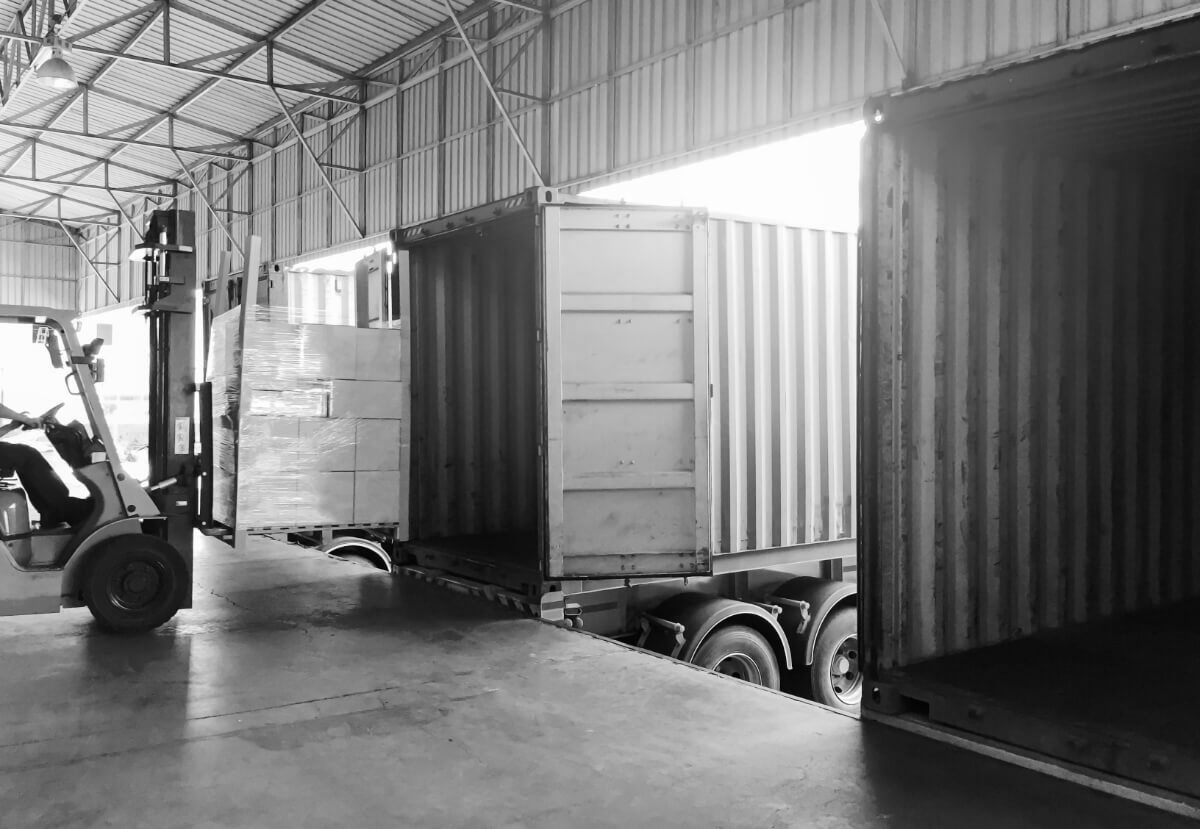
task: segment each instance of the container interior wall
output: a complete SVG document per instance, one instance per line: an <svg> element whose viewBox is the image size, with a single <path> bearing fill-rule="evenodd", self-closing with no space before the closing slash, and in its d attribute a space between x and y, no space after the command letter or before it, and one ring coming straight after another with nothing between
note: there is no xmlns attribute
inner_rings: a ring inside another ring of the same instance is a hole
<svg viewBox="0 0 1200 829"><path fill-rule="evenodd" d="M1143 155L1087 160L1085 143L1051 152L987 138L983 133L940 128L930 126L879 128L868 138L861 359L863 517L860 527L860 575L868 599L863 608L867 665L880 677L888 668L1200 595L1200 526L1193 519L1200 501L1200 413L1195 370L1200 344L1194 329L1200 307L1197 180Z"/></svg>
<svg viewBox="0 0 1200 829"><path fill-rule="evenodd" d="M536 538L538 523L537 473L538 453L537 265L533 223L528 215L498 221L419 244L410 249L413 332L413 538L421 540L462 536L527 534Z"/></svg>
<svg viewBox="0 0 1200 829"><path fill-rule="evenodd" d="M856 517L855 401L854 364L857 330L855 291L857 244L850 234L716 218L710 222L709 243L712 348L713 524L717 554L802 544L854 536Z"/></svg>

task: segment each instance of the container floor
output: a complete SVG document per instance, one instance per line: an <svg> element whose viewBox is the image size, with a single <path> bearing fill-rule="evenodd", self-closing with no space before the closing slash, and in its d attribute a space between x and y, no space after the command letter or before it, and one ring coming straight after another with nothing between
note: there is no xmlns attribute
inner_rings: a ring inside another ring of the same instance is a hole
<svg viewBox="0 0 1200 829"><path fill-rule="evenodd" d="M419 565L449 572L461 576L523 592L540 584L539 554L536 534L509 534L505 535L471 535L413 541L405 545L405 552Z"/></svg>
<svg viewBox="0 0 1200 829"><path fill-rule="evenodd" d="M930 718L1011 743L1033 747L1058 757L1200 797L1200 602L1191 602L1149 612L1077 627L912 666L896 677L902 693L930 704Z"/></svg>
<svg viewBox="0 0 1200 829"><path fill-rule="evenodd" d="M243 827L293 829L360 827L853 827L867 829L1098 827L1151 829L1194 825L1185 819L871 722L853 718L584 634L539 623L478 599L260 538L235 551L206 539L196 554L195 606L147 637L99 634L85 609L50 616L0 619L0 811L4 829Z"/></svg>

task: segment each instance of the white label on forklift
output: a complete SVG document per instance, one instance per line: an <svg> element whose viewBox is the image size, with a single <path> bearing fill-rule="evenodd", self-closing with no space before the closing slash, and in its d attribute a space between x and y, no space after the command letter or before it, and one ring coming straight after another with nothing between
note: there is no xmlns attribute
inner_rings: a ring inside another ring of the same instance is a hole
<svg viewBox="0 0 1200 829"><path fill-rule="evenodd" d="M174 442L174 454L181 455L191 454L191 419L187 417L179 417L175 419Z"/></svg>

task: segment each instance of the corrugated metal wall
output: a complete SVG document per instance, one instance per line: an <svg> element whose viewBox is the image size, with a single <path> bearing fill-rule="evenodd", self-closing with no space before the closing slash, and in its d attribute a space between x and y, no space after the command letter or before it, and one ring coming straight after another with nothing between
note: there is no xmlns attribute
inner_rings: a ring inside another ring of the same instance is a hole
<svg viewBox="0 0 1200 829"><path fill-rule="evenodd" d="M879 0L840 0L560 0L546 19L499 5L467 26L491 75L497 79L514 122L548 185L570 187L633 175L857 117L865 97L899 89L906 73L913 84L961 75L1198 12L1200 3L1166 0ZM357 112L336 116L321 107L300 118L310 141L333 179L354 220L335 201L286 126L266 132L251 164L204 165L193 171L239 245L248 229L262 237L264 259L280 262L357 237L407 226L518 193L536 182L462 46L449 36L383 70L381 77L400 86ZM231 244L201 203L189 195L184 201L198 214L202 270ZM113 299L105 292L86 291L86 307Z"/></svg>
<svg viewBox="0 0 1200 829"><path fill-rule="evenodd" d="M72 310L76 309L80 258L78 253L59 226L38 222L0 218L0 303L9 304L37 305Z"/></svg>
<svg viewBox="0 0 1200 829"><path fill-rule="evenodd" d="M475 534L536 533L538 524L538 411L540 391L536 336L538 321L534 232L529 215L488 225L477 234L455 234L410 249L413 302L413 351L414 539Z"/></svg>
<svg viewBox="0 0 1200 829"><path fill-rule="evenodd" d="M868 660L877 670L1200 594L1200 564L1194 507L1200 498L1200 443L1193 427L1198 405L1194 367L1200 348L1192 332L1197 306L1197 183L1184 176L1143 167L1121 168L1019 152L970 133L915 130L874 135L867 193L862 296L863 573Z"/></svg>
<svg viewBox="0 0 1200 829"><path fill-rule="evenodd" d="M854 536L856 491L854 356L857 348L856 241L852 235L714 218L709 230L709 259L713 311L712 342L713 527L717 553L785 546Z"/></svg>

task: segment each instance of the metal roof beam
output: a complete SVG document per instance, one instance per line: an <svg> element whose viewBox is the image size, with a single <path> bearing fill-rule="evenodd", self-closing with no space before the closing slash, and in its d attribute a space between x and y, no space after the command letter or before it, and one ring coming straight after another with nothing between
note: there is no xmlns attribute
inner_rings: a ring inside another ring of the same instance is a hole
<svg viewBox="0 0 1200 829"><path fill-rule="evenodd" d="M136 55L129 54L125 52L86 46L74 46L73 52L95 55L117 61L125 61L139 65L192 74L277 91L289 91L302 93L342 103L358 105L359 100L334 93L294 88L286 84L277 84L272 81L240 75L232 74L232 66L222 70L211 69ZM11 38L40 44L42 38L12 33ZM265 43L251 49L253 54L259 50Z"/></svg>
<svg viewBox="0 0 1200 829"><path fill-rule="evenodd" d="M96 190L110 190L119 192L143 195L160 195L157 191L150 189L145 189L133 187L108 186L101 184L88 184L76 182L58 181L51 179L37 178L7 174L0 174L0 181L6 181L16 183L28 183Z"/></svg>
<svg viewBox="0 0 1200 829"><path fill-rule="evenodd" d="M359 71L358 76L367 76L381 71L389 65L428 50L419 72L438 55L438 42L449 35L459 39L452 22L448 20L435 26L373 62ZM465 27L488 12L498 0L479 0L457 14ZM268 119L250 131L249 135L262 135L287 123L283 116L277 116ZM390 90L366 101L366 105L371 106L410 84L407 77L402 83L384 83ZM318 100L310 98L294 107L293 114L322 103Z"/></svg>
<svg viewBox="0 0 1200 829"><path fill-rule="evenodd" d="M11 186L28 190L31 192L38 193L44 196L50 196L51 200L56 199L64 199L74 203L104 211L108 213L112 212L108 206L89 201L75 196L69 196L56 191L49 191L29 182L13 182ZM65 185L50 185L53 186L67 186Z"/></svg>
<svg viewBox="0 0 1200 829"><path fill-rule="evenodd" d="M141 141L143 137L213 89L219 84L223 77L218 74L187 94L173 105L171 114L164 115L156 123L140 129L132 138L117 140L118 146L101 160L111 162L125 148L133 145L131 141ZM232 62L225 71L232 71L248 61L270 42L300 24L329 0L312 0L271 32L257 45ZM127 49L137 42L153 24L161 10L161 6L140 26L138 31L123 48ZM180 164L182 172L190 179L190 173L173 147L168 145L164 148L171 150ZM244 157L231 154L221 154L209 152L204 155L245 161ZM92 81L116 63L116 59L110 59ZM59 117L66 111L65 106L55 118Z"/></svg>
<svg viewBox="0 0 1200 829"><path fill-rule="evenodd" d="M115 168L147 178L153 182L167 185L177 183L174 179L158 177L144 171L144 169L117 161L112 161L103 157L89 154L77 149L36 137L30 140L33 144L73 155L102 164L106 163ZM18 137L23 137L24 133L5 129L0 126L0 135L8 135ZM83 169L84 165L75 170ZM68 173L61 173L58 175L65 175Z"/></svg>
<svg viewBox="0 0 1200 829"><path fill-rule="evenodd" d="M73 45L84 39L114 26L132 19L148 12L161 10L161 0L153 0L133 10L111 19L107 20L71 37L70 40Z"/></svg>
<svg viewBox="0 0 1200 829"><path fill-rule="evenodd" d="M212 14L182 2L175 0L172 5L178 11L235 35L246 38L249 42L245 48L254 48L269 42L257 33L243 28ZM343 68L332 65L318 59L300 49L278 42L278 38L295 26L293 25L270 40L276 50L307 63L332 75L336 78L351 82L358 82L366 79L347 74ZM328 0L323 0L316 5L321 5Z"/></svg>
<svg viewBox="0 0 1200 829"><path fill-rule="evenodd" d="M54 217L43 216L7 211L0 211L0 216L32 220L47 221L53 223L60 221L69 224L91 225L113 227L118 226L114 223L81 218L71 218L65 217L61 219Z"/></svg>
<svg viewBox="0 0 1200 829"><path fill-rule="evenodd" d="M110 90L92 87L89 91L93 94L112 99L121 103L139 108L154 116L165 118L169 115L174 117L176 123L188 125L229 139L232 142L243 143L248 139L232 131L224 129L210 122L206 122L170 111L156 109L142 101Z"/></svg>
<svg viewBox="0 0 1200 829"><path fill-rule="evenodd" d="M121 49L129 49L136 45L152 27L161 12L161 5L157 3L148 17L139 25L137 29L122 45ZM62 105L47 122L47 126L51 127L58 123L76 101L81 100L86 93L88 86L82 85L74 92L70 94ZM0 167L0 172L7 172L24 157L25 152L33 146L31 139L19 153L12 159ZM89 81L93 86L115 65L117 61L109 59L100 67ZM0 105L0 115L4 108Z"/></svg>
<svg viewBox="0 0 1200 829"><path fill-rule="evenodd" d="M134 137L118 137L54 127L49 127L33 124L24 124L0 121L0 128L9 130L33 132L40 134L50 134L118 144L126 146L136 146L167 151L179 151L225 159L244 160L244 156L212 150L202 147L192 147L178 146L169 142L149 141ZM149 126L139 130L139 134L147 134L161 123L160 119ZM110 157L104 157L101 161L109 160Z"/></svg>
<svg viewBox="0 0 1200 829"><path fill-rule="evenodd" d="M368 76L422 49L431 43L449 34L455 34L455 24L448 20L433 27L426 32L378 59L360 71L359 74ZM494 5L494 0L479 0L455 15L465 27L488 12Z"/></svg>
<svg viewBox="0 0 1200 829"><path fill-rule="evenodd" d="M282 24L266 36L262 42L231 63L227 69L232 70L250 60L260 49L265 47L267 43L302 22L328 0L313 0ZM173 114L178 115L182 110L196 101L217 86L219 79L215 78L208 81L185 96L172 107ZM111 158L121 151L121 147L117 147L107 158Z"/></svg>
<svg viewBox="0 0 1200 829"><path fill-rule="evenodd" d="M520 0L493 0L497 5L508 5L532 13L541 14L544 10L531 2L523 2Z"/></svg>

